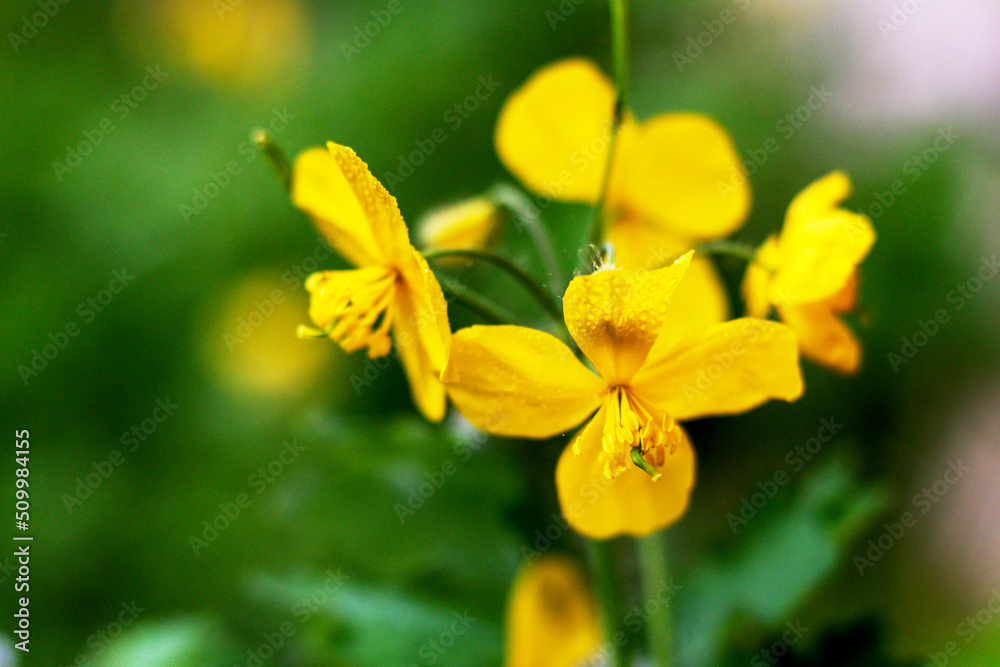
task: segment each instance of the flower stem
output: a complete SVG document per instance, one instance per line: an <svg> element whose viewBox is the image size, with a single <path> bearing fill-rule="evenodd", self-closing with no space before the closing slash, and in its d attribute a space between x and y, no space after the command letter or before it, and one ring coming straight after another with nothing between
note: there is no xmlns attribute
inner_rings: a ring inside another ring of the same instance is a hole
<svg viewBox="0 0 1000 667"><path fill-rule="evenodd" d="M287 193L291 191L292 177L292 169L291 164L283 150L274 142L270 134L265 129L257 128L251 132L251 139L268 160Z"/></svg>
<svg viewBox="0 0 1000 667"><path fill-rule="evenodd" d="M435 274L444 292L449 295L468 309L481 317L488 322L495 324L515 324L515 318L503 309L457 280L444 275Z"/></svg>
<svg viewBox="0 0 1000 667"><path fill-rule="evenodd" d="M715 255L722 255L734 257L750 262L756 262L756 257L757 249L750 245L745 243L724 240L719 240L706 242L700 245L695 248L696 254Z"/></svg>
<svg viewBox="0 0 1000 667"><path fill-rule="evenodd" d="M617 141L623 118L626 111L629 85L628 42L628 0L609 0L612 30L612 44L616 95L611 122L611 130L607 157L598 198L593 208L590 222L589 245L596 247L600 245L604 237L606 222L604 218L604 211L611 179Z"/></svg>
<svg viewBox="0 0 1000 667"><path fill-rule="evenodd" d="M586 540L587 552L593 587L597 594L605 637L604 647L609 648L608 664L614 667L625 667L626 663L624 654L611 639L621 630L625 613L625 603L617 577L611 541Z"/></svg>
<svg viewBox="0 0 1000 667"><path fill-rule="evenodd" d="M489 193L494 202L505 207L513 213L519 223L528 233L541 262L546 272L549 276L553 287L556 292L561 292L565 290L565 285L550 237L541 220L537 209L522 191L508 184L502 183L494 186Z"/></svg>
<svg viewBox="0 0 1000 667"><path fill-rule="evenodd" d="M663 587L667 587L668 595L672 590L668 585L670 577L667 556L667 547L664 539L664 535L661 531L636 540L642 579L643 600L654 600L661 601L659 595ZM672 618L673 599L668 598L667 602L661 605L657 614L650 619L647 625L647 634L648 648L652 658L652 663L658 667L671 667L674 663L673 659L674 649Z"/></svg>
<svg viewBox="0 0 1000 667"><path fill-rule="evenodd" d="M492 252L468 249L456 249L454 250L442 250L432 251L424 254L425 259L432 261L443 258L460 257L489 263L505 272L520 283L538 302L549 315L561 325L563 321L562 309L558 298L544 288L530 275L523 269L506 258Z"/></svg>
<svg viewBox="0 0 1000 667"><path fill-rule="evenodd" d="M628 36L628 0L610 0L612 31L612 44L614 63L614 72L618 98L616 106L616 116L620 117L621 113L627 106L627 97L629 85L629 64L628 53L629 49Z"/></svg>

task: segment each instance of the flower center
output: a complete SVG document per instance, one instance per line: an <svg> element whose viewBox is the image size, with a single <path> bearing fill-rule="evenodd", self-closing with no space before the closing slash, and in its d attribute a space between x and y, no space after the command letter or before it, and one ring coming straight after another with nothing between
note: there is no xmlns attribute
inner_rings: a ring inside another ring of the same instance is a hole
<svg viewBox="0 0 1000 667"><path fill-rule="evenodd" d="M657 480L660 476L656 469L664 465L666 455L673 452L677 445L679 431L675 431L676 421L667 413L653 408L629 393L627 387L618 386L609 391L603 435L603 450L600 455L606 478L611 479L634 466L643 470Z"/></svg>
<svg viewBox="0 0 1000 667"><path fill-rule="evenodd" d="M392 309L398 275L395 269L382 266L371 266L353 270L320 272L312 275L306 280L306 289L311 293L310 316L321 329L300 328L300 335L332 338L348 353L367 347L369 359L387 355L392 347L389 332L392 320Z"/></svg>

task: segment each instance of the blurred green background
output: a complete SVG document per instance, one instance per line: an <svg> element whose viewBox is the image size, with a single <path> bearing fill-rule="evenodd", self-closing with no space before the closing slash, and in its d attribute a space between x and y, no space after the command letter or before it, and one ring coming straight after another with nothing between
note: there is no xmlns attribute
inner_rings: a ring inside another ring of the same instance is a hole
<svg viewBox="0 0 1000 667"><path fill-rule="evenodd" d="M31 653L14 651L13 521L3 521L1 665L499 665L506 594L519 562L545 545L557 509L550 472L561 443L519 443L484 437L454 417L434 427L416 417L396 361L383 371L326 343L294 338L308 306L301 279L314 269L341 266L247 141L253 127L267 127L290 155L329 140L352 146L380 180L437 127L448 137L394 192L411 230L428 209L511 180L492 150L493 124L503 100L537 68L560 57L584 54L610 70L608 8L596 0L485 3L160 0L60 4L17 0L0 9L1 136L0 325L5 371L0 381L0 410L11 463L15 430L31 431ZM668 532L678 583L678 642L685 665L757 664L792 622L809 629L781 665L1000 664L1000 623L988 606L1000 586L999 279L970 282L1000 249L1000 44L1000 10L989 0L942 3L742 1L633 4L633 106L640 119L679 109L709 113L729 129L751 173L754 212L736 238L756 244L779 228L787 203L802 187L837 167L849 171L856 186L848 205L871 215L879 238L863 269L860 312L851 320L865 347L865 366L855 378L840 378L806 363L807 394L794 405L772 404L745 416L690 424L701 470L689 514ZM545 212L567 270L575 264L586 209L557 205ZM746 525L733 530L727 517L781 469L791 478ZM816 435L823 418L843 424L836 438L798 468L792 451ZM480 77L493 77L499 88L456 125L445 112L474 92ZM949 316L906 363L890 362L941 308ZM496 274L457 272L521 312ZM815 86L832 94L805 122L782 122L806 103ZM399 511L424 482L436 488L413 515ZM891 547L860 574L858 562L881 538ZM514 256L539 271L517 234L506 231ZM917 520L898 540L883 536L909 510ZM558 536L551 550L582 554L577 536ZM13 463L2 464L6 504L13 511ZM934 486L958 460L969 468L956 483ZM742 263L719 262L736 296ZM456 615L475 618L444 648ZM455 307L454 328L477 320Z"/></svg>

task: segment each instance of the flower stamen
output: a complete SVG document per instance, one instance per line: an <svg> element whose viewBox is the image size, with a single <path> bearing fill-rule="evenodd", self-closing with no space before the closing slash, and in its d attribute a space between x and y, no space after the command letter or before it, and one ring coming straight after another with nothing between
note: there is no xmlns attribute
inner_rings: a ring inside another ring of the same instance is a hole
<svg viewBox="0 0 1000 667"><path fill-rule="evenodd" d="M396 270L381 266L370 266L354 270L321 272L311 275L306 282L306 289L312 294L310 316L320 329L300 328L300 335L332 338L348 353L367 347L369 359L387 355L391 348L389 333L391 327L393 304L398 276Z"/></svg>
<svg viewBox="0 0 1000 667"><path fill-rule="evenodd" d="M670 437L676 424L670 414L653 409L629 394L626 387L618 386L610 393L603 436L601 457L605 476L611 479L634 466L651 475L655 482L660 476L656 469L664 465L666 456L675 449L677 437Z"/></svg>

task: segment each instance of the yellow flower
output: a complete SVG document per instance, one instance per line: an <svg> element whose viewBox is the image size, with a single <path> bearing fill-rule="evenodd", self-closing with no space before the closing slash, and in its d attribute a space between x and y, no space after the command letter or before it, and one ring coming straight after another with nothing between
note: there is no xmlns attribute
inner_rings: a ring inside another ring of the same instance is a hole
<svg viewBox="0 0 1000 667"><path fill-rule="evenodd" d="M618 133L606 200L605 235L615 248L616 264L628 269L661 267L701 241L724 237L742 226L750 207L750 189L732 142L724 130L709 117L690 113L661 114L639 124L627 110ZM497 152L505 165L532 191L551 199L596 205L607 165L615 94L612 84L593 62L573 57L542 68L506 101L497 124L495 139ZM678 295L697 307L707 323L719 323L728 318L728 300L716 271L708 258L697 258Z"/></svg>
<svg viewBox="0 0 1000 667"><path fill-rule="evenodd" d="M594 602L579 570L571 561L557 556L550 556L522 569L516 579L507 606L505 667L575 667L594 654L601 641L602 635Z"/></svg>
<svg viewBox="0 0 1000 667"><path fill-rule="evenodd" d="M813 183L796 196L789 207L781 233L768 238L758 251L755 262L749 265L744 279L743 288L749 315L765 318L773 305L782 319L798 334L802 355L841 373L853 373L858 369L861 357L860 345L851 331L836 315L854 309L857 286L857 266L868 253L875 239L874 229L866 216L836 207L850 192L850 180L843 172L835 171Z"/></svg>
<svg viewBox="0 0 1000 667"><path fill-rule="evenodd" d="M391 352L390 328L417 407L429 420L440 421L445 411L445 392L438 376L445 363L451 333L441 288L421 255L412 246L396 202L350 148L330 142L327 149L317 148L306 150L295 161L292 186L292 202L311 216L319 230L356 269L318 272L307 278L306 287L311 295L310 317L320 331L316 334L334 339L348 353L367 347L371 359Z"/></svg>
<svg viewBox="0 0 1000 667"><path fill-rule="evenodd" d="M570 334L596 370L596 374L583 365L565 344L547 333L514 326L475 326L454 333L449 362L444 375L448 392L458 409L476 426L499 435L538 438L553 437L587 421L560 458L555 475L563 514L576 531L602 539L618 534L645 535L677 520L684 513L695 474L694 454L684 430L675 422L709 415L741 413L771 398L796 399L802 391L795 334L782 324L750 317L710 326L697 335L664 323L687 315L670 307L671 297L689 265L692 252L670 265L653 271L607 270L572 280L563 299L565 321Z"/></svg>
<svg viewBox="0 0 1000 667"><path fill-rule="evenodd" d="M418 232L420 244L425 251L440 250L476 250L484 248L498 225L499 219L496 207L490 200L484 197L476 197L432 211L424 218Z"/></svg>

